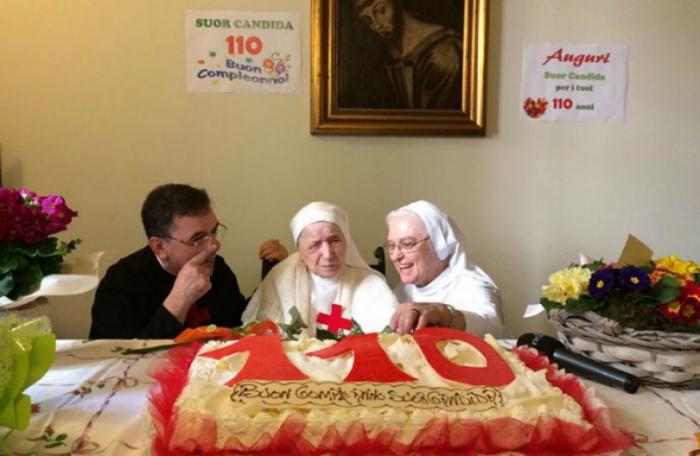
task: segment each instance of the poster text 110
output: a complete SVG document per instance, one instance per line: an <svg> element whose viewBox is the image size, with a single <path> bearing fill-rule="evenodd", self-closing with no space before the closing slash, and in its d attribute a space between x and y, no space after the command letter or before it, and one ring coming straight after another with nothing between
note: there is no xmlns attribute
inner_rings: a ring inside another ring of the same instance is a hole
<svg viewBox="0 0 700 456"><path fill-rule="evenodd" d="M257 36L249 36L251 37L229 35L226 39L228 46L228 53L231 55L240 55L244 54L255 55L259 54L263 48L263 41Z"/></svg>

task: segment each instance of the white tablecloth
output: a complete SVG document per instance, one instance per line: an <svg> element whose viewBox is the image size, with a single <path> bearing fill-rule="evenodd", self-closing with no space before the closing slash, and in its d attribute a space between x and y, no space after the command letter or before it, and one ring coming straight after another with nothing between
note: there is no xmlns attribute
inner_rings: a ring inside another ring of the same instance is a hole
<svg viewBox="0 0 700 456"><path fill-rule="evenodd" d="M49 372L36 384L27 390L32 400L34 411L29 429L19 432L0 428L0 441L5 448L19 455L84 455L93 454L127 456L148 454L149 445L147 411L147 392L154 382L148 375L163 359L163 353L122 355L123 348L138 348L166 343L170 341L114 340L85 341L63 340L58 342L55 362ZM624 455L687 455L698 447L695 434L700 432L700 391L678 391L644 387L634 395L596 384L596 393L611 409L618 425L636 436L636 445Z"/></svg>

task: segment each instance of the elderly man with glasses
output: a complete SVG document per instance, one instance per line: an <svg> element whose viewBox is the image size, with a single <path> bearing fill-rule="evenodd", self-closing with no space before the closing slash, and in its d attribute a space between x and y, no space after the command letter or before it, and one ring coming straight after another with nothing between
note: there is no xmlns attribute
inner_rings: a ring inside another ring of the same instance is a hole
<svg viewBox="0 0 700 456"><path fill-rule="evenodd" d="M463 330L480 335L489 333L496 337L500 337L503 327L500 308L500 294L493 280L480 268L468 260L465 252L463 235L451 218L436 206L426 201L417 201L389 213L386 218L388 232L386 245L389 256L399 275L401 282L394 290L400 303L390 322L390 326L399 333L405 334L425 326L440 326Z"/></svg>
<svg viewBox="0 0 700 456"><path fill-rule="evenodd" d="M217 219L206 191L181 184L166 184L152 190L144 202L141 213L142 221L148 240L148 245L126 257L110 267L97 289L92 309L92 324L89 338L173 338L186 328L210 324L231 327L240 325L246 301L239 288L236 277L223 258L217 255L227 228ZM261 248L261 255L267 259L282 259L286 257L286 249L276 241L267 241Z"/></svg>

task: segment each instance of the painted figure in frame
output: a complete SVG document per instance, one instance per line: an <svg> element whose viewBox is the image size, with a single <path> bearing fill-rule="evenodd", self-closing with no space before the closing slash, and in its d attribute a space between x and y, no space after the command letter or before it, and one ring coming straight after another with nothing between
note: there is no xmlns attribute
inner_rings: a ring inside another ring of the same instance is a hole
<svg viewBox="0 0 700 456"><path fill-rule="evenodd" d="M460 109L462 85L462 30L464 2L445 0L353 0L339 2L338 33L338 107L405 109Z"/></svg>

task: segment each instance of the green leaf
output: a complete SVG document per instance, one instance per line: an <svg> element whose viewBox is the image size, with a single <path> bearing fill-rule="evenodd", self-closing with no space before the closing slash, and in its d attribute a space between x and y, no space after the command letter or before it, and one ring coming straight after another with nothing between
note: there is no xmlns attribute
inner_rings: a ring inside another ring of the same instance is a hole
<svg viewBox="0 0 700 456"><path fill-rule="evenodd" d="M287 338L291 340L296 340L304 328L307 328L307 326L304 322L296 306L293 306L289 311L291 318L290 324L278 323L278 325L284 332Z"/></svg>
<svg viewBox="0 0 700 456"><path fill-rule="evenodd" d="M665 304L671 302L677 298L680 294L680 290L672 288L660 288L656 289L652 289L649 294L654 297L659 303Z"/></svg>
<svg viewBox="0 0 700 456"><path fill-rule="evenodd" d="M24 269L28 264L28 260L23 256L19 254L8 254L1 257L3 258L0 262L0 274L5 274L9 272Z"/></svg>
<svg viewBox="0 0 700 456"><path fill-rule="evenodd" d="M64 256L71 252L81 242L79 239L63 242L54 237L49 237L36 244L28 245L18 241L1 243L0 248L0 277L3 282L0 286L0 296L6 296L13 300L37 290L44 275L58 273ZM5 274L12 274L12 289L10 285L10 281Z"/></svg>
<svg viewBox="0 0 700 456"><path fill-rule="evenodd" d="M596 300L587 296L582 296L577 299L570 299L566 301L565 309L570 312L574 314L580 314L587 311L593 310L597 304Z"/></svg>
<svg viewBox="0 0 700 456"><path fill-rule="evenodd" d="M296 307L297 306L293 306L289 311L290 315L292 318L291 322L295 325L305 325L302 318L301 317L300 313Z"/></svg>
<svg viewBox="0 0 700 456"><path fill-rule="evenodd" d="M351 319L352 325L351 329L348 335L363 334L364 334L364 332L359 324L353 319Z"/></svg>
<svg viewBox="0 0 700 456"><path fill-rule="evenodd" d="M61 441L58 441L45 445L45 448L49 449L51 448L55 448L62 445L66 445Z"/></svg>
<svg viewBox="0 0 700 456"><path fill-rule="evenodd" d="M329 331L321 329L317 329L316 332L316 338L319 340L340 340L340 339L339 335L334 334Z"/></svg>
<svg viewBox="0 0 700 456"><path fill-rule="evenodd" d="M58 255L63 257L72 251L82 242L79 238L75 240L72 240L67 243L62 241L59 241L54 251L51 255Z"/></svg>
<svg viewBox="0 0 700 456"><path fill-rule="evenodd" d="M56 441L62 441L66 439L67 438L67 434L65 433L61 433L63 434L59 434L56 438Z"/></svg>
<svg viewBox="0 0 700 456"><path fill-rule="evenodd" d="M16 277L16 285L12 292L8 294L9 298L14 300L21 296L27 295L32 293L38 289L43 275L41 270L37 265L32 265L20 272Z"/></svg>
<svg viewBox="0 0 700 456"><path fill-rule="evenodd" d="M571 300L567 300L565 307L566 310L574 314L579 314L585 311L585 310L589 310L578 300L569 299Z"/></svg>
<svg viewBox="0 0 700 456"><path fill-rule="evenodd" d="M658 281L656 286L660 286L670 288L680 288L681 284L679 280L674 277L670 276L664 276Z"/></svg>
<svg viewBox="0 0 700 456"><path fill-rule="evenodd" d="M28 245L18 242L9 243L5 246L8 252L15 252L22 255L33 258L56 256L62 257L74 250L81 241L80 239L72 240L68 242L61 241L54 237L49 237L36 244Z"/></svg>
<svg viewBox="0 0 700 456"><path fill-rule="evenodd" d="M42 256L47 256L56 254L57 247L59 243L58 239L54 237L49 237L36 244L29 246L24 246L23 250L27 255L35 257Z"/></svg>
<svg viewBox="0 0 700 456"><path fill-rule="evenodd" d="M14 279L11 273L0 277L0 297L7 296L14 287Z"/></svg>
<svg viewBox="0 0 700 456"><path fill-rule="evenodd" d="M668 303L676 299L680 294L680 282L671 277L663 277L656 285L649 290L648 295L663 304Z"/></svg>
<svg viewBox="0 0 700 456"><path fill-rule="evenodd" d="M602 258L582 266L584 268L588 269L592 272L594 272L605 265L606 264L603 260Z"/></svg>
<svg viewBox="0 0 700 456"><path fill-rule="evenodd" d="M60 266L62 262L62 256L49 256L47 257L38 257L35 259L35 263L41 270L44 275L57 274L60 270Z"/></svg>
<svg viewBox="0 0 700 456"><path fill-rule="evenodd" d="M380 333L383 334L391 334L395 332L391 327L392 326L388 325L384 327Z"/></svg>
<svg viewBox="0 0 700 456"><path fill-rule="evenodd" d="M545 309L548 312L554 309L564 307L562 304L549 300L546 298L542 297L539 302Z"/></svg>

